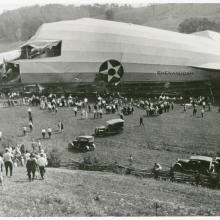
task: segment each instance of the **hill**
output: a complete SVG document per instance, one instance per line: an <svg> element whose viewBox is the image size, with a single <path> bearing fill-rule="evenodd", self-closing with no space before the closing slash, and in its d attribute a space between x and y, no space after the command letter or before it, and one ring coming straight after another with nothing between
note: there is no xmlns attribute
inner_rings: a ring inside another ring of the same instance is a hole
<svg viewBox="0 0 220 220"><path fill-rule="evenodd" d="M133 177L123 176L108 173L67 170L48 168L45 180L36 180L30 183L27 179L24 168L16 168L12 178L5 178L4 189L0 188L1 197L0 198L0 216L10 216L19 217L24 216L28 217L53 216L156 216L155 204L158 203L157 216L176 215L219 215L220 211L219 206L220 190L209 190L204 188L161 181L157 181L152 179L138 179Z"/></svg>
<svg viewBox="0 0 220 220"><path fill-rule="evenodd" d="M136 8L126 5L120 6L116 4L108 5L102 5L98 4L92 5L77 6L71 5L67 6L54 4L43 6L36 5L31 7L27 7L5 12L0 16L0 51L6 51L11 49L13 44L11 42L25 41L33 35L42 23L51 22L62 20L75 19L83 17L92 17L102 19L106 19L143 25L170 30L177 31L179 24L188 18L194 17L195 18L206 18L211 21L218 22L220 17L220 4L155 4L143 7ZM2 40L5 43L1 43Z"/></svg>
<svg viewBox="0 0 220 220"><path fill-rule="evenodd" d="M134 167L141 169L151 169L154 163L158 162L162 165L164 169L169 169L171 165L179 158L188 158L194 154L198 154L210 156L216 156L219 150L219 146L220 136L219 138L220 129L219 125L220 121L219 115L217 107L213 107L211 112L205 112L205 117L201 119L199 107L197 117L192 117L192 109L187 109L187 113L183 113L183 108L176 104L174 110L156 117L144 117L145 128L139 126L139 119L140 115L147 114L142 110L136 108L133 116L125 116L125 127L122 134L108 137L95 139L96 148L94 152L80 153L68 152L68 145L77 135L90 135L94 133L95 127L106 124L107 120L120 117L116 114L104 114L102 119L93 119L93 114L91 113L88 120L80 120L80 111L75 119L72 108L59 108L57 113L53 113L46 110L41 110L37 107L32 107L34 127L33 132L23 136L22 131L23 126L28 126L28 118L27 107L22 107L0 108L0 118L1 130L3 134L3 140L0 144L0 152L3 151L3 147L9 144L13 146L17 143L24 144L26 148L32 150L31 145L32 141L36 141L40 140L44 149L49 153L53 148L58 151L62 161L67 161L71 159L78 161L82 161L86 157L90 157L91 160L95 159L102 163L111 163L116 161L120 164L125 165L129 163L128 158L131 153L134 158ZM41 130L48 127L52 127L53 133L51 139L42 139ZM60 119L64 124L64 133L57 133L57 124Z"/></svg>

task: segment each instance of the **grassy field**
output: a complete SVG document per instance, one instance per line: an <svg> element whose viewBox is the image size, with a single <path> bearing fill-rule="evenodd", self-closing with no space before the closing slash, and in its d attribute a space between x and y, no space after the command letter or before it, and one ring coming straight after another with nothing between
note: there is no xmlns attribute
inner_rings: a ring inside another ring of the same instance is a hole
<svg viewBox="0 0 220 220"><path fill-rule="evenodd" d="M220 190L211 190L204 188L162 181L157 181L153 179L140 179L133 177L124 176L107 173L83 171L74 171L51 168L47 169L45 181L37 180L33 182L28 181L24 168L16 168L12 178L5 178L4 188L0 188L0 216L80 216L156 216L155 202L159 205L157 212L157 216L166 216L173 215L177 216L194 215L220 215L220 210L219 206L220 194Z"/></svg>
<svg viewBox="0 0 220 220"><path fill-rule="evenodd" d="M34 129L32 133L28 133L25 137L22 134L22 127L28 124L28 118L27 107L0 108L0 123L4 139L1 144L4 145L8 139L10 143L24 143L26 147L30 148L32 140L40 140L45 150L48 152L55 148L59 150L63 161L71 159L78 161L82 160L86 155L92 158L96 157L101 162L112 162L116 161L120 164L127 165L129 155L132 154L134 158L134 166L138 168L151 168L155 162L159 162L166 169L179 158L187 158L194 154L198 154L214 156L220 150L219 146L220 140L220 127L218 126L220 122L220 115L214 107L211 112L206 112L204 119L199 116L192 118L192 109L188 109L184 114L181 106L176 105L174 111L157 116L159 117L144 118L145 127L139 127L139 117L144 114L144 110L136 109L134 115L125 117L125 128L122 134L110 137L95 139L96 148L94 152L82 153L77 153L69 152L67 148L69 142L73 140L76 135L88 135L93 133L96 126L104 124L106 120L113 118L118 118L118 114L112 115L106 115L101 119L92 120L92 113L88 120L82 120L74 117L71 108L60 108L57 113L51 113L47 111L42 111L35 107L32 108L34 124ZM57 130L58 120L62 120L64 124L64 133L56 133L52 135L52 139L41 140L41 129L51 126L54 132Z"/></svg>
<svg viewBox="0 0 220 220"><path fill-rule="evenodd" d="M188 109L184 114L182 106L176 105L174 111L150 118L144 117L145 128L139 126L139 117L144 114L144 110L136 109L134 115L125 117L125 128L122 134L111 137L95 139L96 147L95 152L81 153L69 152L67 148L68 142L78 135L93 134L95 126L105 124L106 120L119 117L116 115L104 115L102 119L93 120L91 114L89 120L83 120L74 117L71 108L60 108L56 114L40 110L36 107L32 107L34 126L34 131L22 137L22 127L28 124L28 118L27 107L0 108L0 122L3 139L0 146L1 152L6 144L24 143L27 148L31 148L31 140L40 141L47 152L57 148L63 161L71 159L81 161L86 155L101 162L111 162L115 161L123 165L128 165L128 158L131 152L134 158L134 167L139 168L152 168L154 162L160 162L165 170L179 158L187 158L194 154L215 156L219 150L220 116L215 106L211 112L206 112L204 118L192 116L192 109ZM220 215L219 203L220 191L181 184L132 177L107 173L65 170L48 168L46 180L29 183L24 168L15 168L14 178L5 178L5 188L0 190L0 204L0 216L120 216L153 216L157 214L154 205L156 201L159 205L157 215ZM53 133L52 139L41 140L41 129L51 126L53 131L57 131L57 124L60 119L64 122L64 133Z"/></svg>

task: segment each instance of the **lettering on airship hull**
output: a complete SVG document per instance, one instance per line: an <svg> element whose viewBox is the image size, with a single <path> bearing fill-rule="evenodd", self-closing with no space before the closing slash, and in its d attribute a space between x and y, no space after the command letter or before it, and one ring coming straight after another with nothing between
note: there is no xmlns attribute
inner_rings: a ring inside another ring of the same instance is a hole
<svg viewBox="0 0 220 220"><path fill-rule="evenodd" d="M124 70L122 65L119 61L115 60L107 60L101 64L99 69L99 73L96 78L99 80L102 80L108 83L108 84L112 84L117 85L119 84L122 77L124 73Z"/></svg>
<svg viewBox="0 0 220 220"><path fill-rule="evenodd" d="M183 76L189 76L194 74L195 73L188 71L190 72L187 71L183 72L185 71L180 72L176 72L166 71L157 71L157 75L168 75Z"/></svg>

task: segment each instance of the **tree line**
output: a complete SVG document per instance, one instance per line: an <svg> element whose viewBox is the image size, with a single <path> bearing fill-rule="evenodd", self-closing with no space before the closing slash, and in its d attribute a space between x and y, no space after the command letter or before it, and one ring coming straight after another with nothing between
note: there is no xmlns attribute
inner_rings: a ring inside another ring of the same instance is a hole
<svg viewBox="0 0 220 220"><path fill-rule="evenodd" d="M41 24L50 22L54 22L62 20L70 20L85 17L101 18L102 19L114 20L114 13L116 13L120 10L121 11L125 11L131 9L131 7L127 5L120 6L116 4L110 4L100 5L101 4L77 6L71 5L66 6L57 4L48 4L50 5L41 6L37 5L30 7L25 7L21 8L11 11L7 11L0 15L0 39L5 39L10 41L25 40L29 39L34 34Z"/></svg>
<svg viewBox="0 0 220 220"><path fill-rule="evenodd" d="M176 10L180 8L184 7L179 4L175 5L164 4L166 5L151 5L138 8L134 8L129 5L107 4L82 5L80 6L68 5L68 6L56 4L50 4L43 6L36 5L34 6L21 8L11 11L6 11L0 15L0 40L2 39L10 41L24 41L33 36L42 23L46 23L64 20L69 20L87 17L119 21L130 23L145 25L151 24L151 21L155 21L160 22L160 18L166 19L169 15L177 13L179 16L183 16ZM176 30L182 33L191 33L206 30L220 31L220 24L214 17L207 19L202 11L200 17L183 18L181 23L176 25ZM220 8L218 11L212 13L216 14L220 13Z"/></svg>
<svg viewBox="0 0 220 220"><path fill-rule="evenodd" d="M186 19L182 22L179 24L178 28L179 32L184 33L192 33L206 30L210 30L218 32L220 32L220 23L212 20L210 20L206 18L198 18L194 17L196 18L190 18Z"/></svg>

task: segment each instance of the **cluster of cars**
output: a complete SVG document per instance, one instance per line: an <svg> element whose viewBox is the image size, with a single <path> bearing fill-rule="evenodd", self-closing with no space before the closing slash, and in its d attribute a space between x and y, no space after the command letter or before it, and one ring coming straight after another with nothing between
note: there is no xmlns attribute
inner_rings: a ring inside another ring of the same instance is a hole
<svg viewBox="0 0 220 220"><path fill-rule="evenodd" d="M120 119L114 119L107 121L105 126L100 126L95 128L94 135L88 135L75 137L77 138L71 142L68 147L72 150L81 152L94 151L96 147L94 143L94 138L97 137L104 137L121 133L123 130L124 124L124 120ZM188 159L178 159L172 168L175 171L186 173L191 172L198 172L205 175L208 175L212 173L216 173L220 172L220 157L212 158L213 157L203 156L192 156Z"/></svg>
<svg viewBox="0 0 220 220"><path fill-rule="evenodd" d="M124 124L124 120L120 119L113 119L106 122L106 126L100 126L95 128L95 130L94 135L90 136L90 135L76 137L76 139L70 143L69 142L68 148L75 151L83 152L92 151L95 149L94 138L95 137L104 137L121 133L123 130Z"/></svg>

